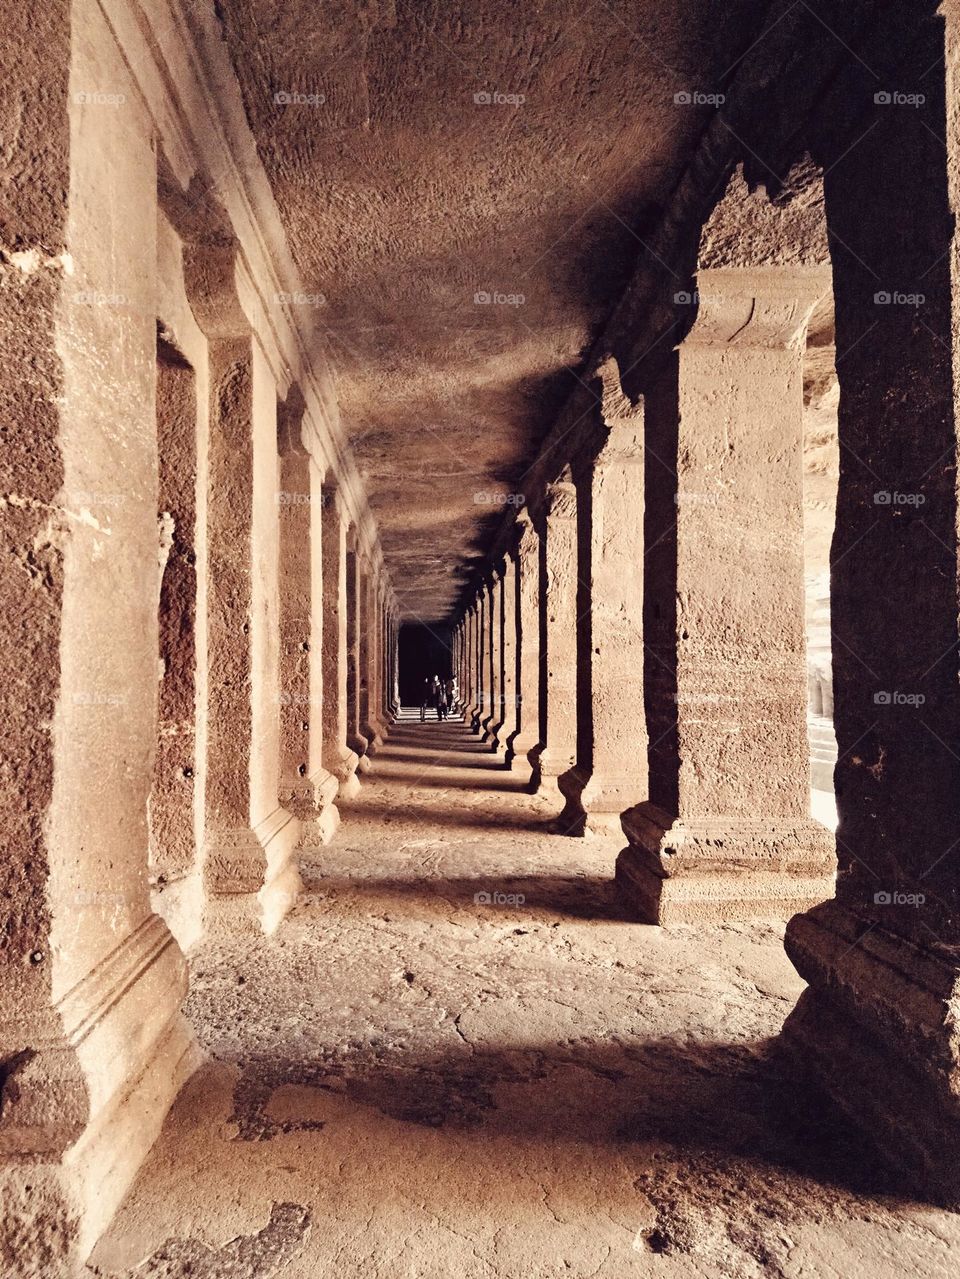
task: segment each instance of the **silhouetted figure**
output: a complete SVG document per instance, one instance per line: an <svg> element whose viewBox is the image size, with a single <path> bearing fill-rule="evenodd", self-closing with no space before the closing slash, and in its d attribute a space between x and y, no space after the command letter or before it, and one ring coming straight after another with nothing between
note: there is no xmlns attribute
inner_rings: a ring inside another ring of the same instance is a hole
<svg viewBox="0 0 960 1279"><path fill-rule="evenodd" d="M457 711L458 693L457 682L454 676L449 676L444 683L444 693L447 716L452 711Z"/></svg>
<svg viewBox="0 0 960 1279"><path fill-rule="evenodd" d="M427 706L435 705L434 683L435 677L424 677L420 710L420 721L425 723Z"/></svg>
<svg viewBox="0 0 960 1279"><path fill-rule="evenodd" d="M446 715L446 706L444 698L444 690L443 685L438 675L434 674L431 678L431 704L436 708L438 721L442 721Z"/></svg>

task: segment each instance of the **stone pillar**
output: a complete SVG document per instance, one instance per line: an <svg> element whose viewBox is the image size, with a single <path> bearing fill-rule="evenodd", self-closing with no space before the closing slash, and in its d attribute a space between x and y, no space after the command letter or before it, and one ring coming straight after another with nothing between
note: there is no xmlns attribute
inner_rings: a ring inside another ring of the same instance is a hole
<svg viewBox="0 0 960 1279"><path fill-rule="evenodd" d="M956 1208L960 1205L960 1041L956 1032L960 994L960 765L960 630L957 605L957 530L960 514L956 462L960 433L957 392L960 364L957 215L960 210L960 5L940 4L941 17L909 15L909 32L885 40L876 65L885 82L922 85L927 101L907 111L877 107L870 132L843 164L828 165L825 186L834 265L841 463L831 574L839 864L836 898L790 920L786 950L808 985L784 1028L784 1041L796 1051L797 1060L862 1128L885 1160L907 1171L914 1190ZM906 181L904 174L924 174L923 182ZM908 47L909 66L896 66Z"/></svg>
<svg viewBox="0 0 960 1279"><path fill-rule="evenodd" d="M476 631L474 665L474 697L470 720L472 730L476 733L480 732L485 710L486 685L489 679L489 607L485 592L481 590L478 594L475 607L475 627Z"/></svg>
<svg viewBox="0 0 960 1279"><path fill-rule="evenodd" d="M489 602L490 622L489 696L484 724L483 740L495 751L498 746L498 733L503 717L502 693L503 631L503 563L496 563L490 570L487 587L487 597Z"/></svg>
<svg viewBox="0 0 960 1279"><path fill-rule="evenodd" d="M367 743L366 757L371 758L383 743L376 711L377 705L378 622L376 569L368 562L361 560L360 577L358 588L360 604L360 643L359 662L360 684L360 702L359 707L361 732Z"/></svg>
<svg viewBox="0 0 960 1279"><path fill-rule="evenodd" d="M321 540L322 500L321 477L301 439L304 402L294 387L278 415L278 444L280 456L280 483L278 509L280 522L279 573L280 617L280 802L301 821L301 847L316 847L329 842L340 821L334 802L338 788L337 778L323 766L321 721L323 701L321 649L322 641L322 551Z"/></svg>
<svg viewBox="0 0 960 1279"><path fill-rule="evenodd" d="M362 699L363 677L362 655L363 601L363 574L356 532L352 528L349 532L346 561L347 623L346 639L347 645L347 731L346 746L357 755L357 772L366 772L370 767L370 761L366 756L368 744L366 736L362 733L363 715Z"/></svg>
<svg viewBox="0 0 960 1279"><path fill-rule="evenodd" d="M322 678L323 700L322 725L323 734L322 765L339 781L339 795L346 799L354 797L361 788L356 774L358 756L348 745L347 554L347 532L349 519L343 508L341 496L335 483L329 481L322 489L321 516L321 545L323 601L322 618Z"/></svg>
<svg viewBox="0 0 960 1279"><path fill-rule="evenodd" d="M391 602L389 617L390 623L389 658L390 665L389 678L390 711L394 717L398 717L401 707L401 703L399 687L399 659L398 654L399 622L395 604Z"/></svg>
<svg viewBox="0 0 960 1279"><path fill-rule="evenodd" d="M582 503L577 517L588 526L580 530L581 574L586 600L579 617L578 702L582 717L577 765L561 779L572 829L618 835L621 813L647 797L647 748L643 677L643 424L642 409L636 410L621 392L616 364L611 360L600 372L600 444L585 470L586 501Z"/></svg>
<svg viewBox="0 0 960 1279"><path fill-rule="evenodd" d="M647 546L644 622L650 745L649 800L623 814L623 828L631 844L617 862L617 877L627 901L643 921L666 923L786 916L833 893L833 837L810 817L803 581L802 465L802 359L807 318L830 284L821 269L702 270L698 276L699 314L691 332L646 400L646 447L658 463L647 485ZM665 466L677 475L673 494Z"/></svg>
<svg viewBox="0 0 960 1279"><path fill-rule="evenodd" d="M509 554L504 561L502 575L502 602L503 622L502 629L501 702L502 708L501 721L497 733L497 749L505 755L516 733L518 725L517 661L518 639L518 623L517 568L514 557Z"/></svg>
<svg viewBox="0 0 960 1279"><path fill-rule="evenodd" d="M470 724L476 708L477 650L478 629L476 600L469 604L466 616L467 632L467 642L464 669L464 723Z"/></svg>
<svg viewBox="0 0 960 1279"><path fill-rule="evenodd" d="M158 510L160 541L159 669L157 742L148 812L151 903L186 950L202 933L202 888L200 884L196 823L198 761L196 717L198 693L197 629L197 462L200 397L206 390L198 387L195 369L166 335L157 339L156 415L159 471Z"/></svg>
<svg viewBox="0 0 960 1279"><path fill-rule="evenodd" d="M515 702L517 718L515 730L507 740L506 762L511 769L517 771L531 768L530 753L538 748L540 735L540 540L527 511L523 509L518 513L515 540L511 555L515 573L516 638L515 655Z"/></svg>
<svg viewBox="0 0 960 1279"><path fill-rule="evenodd" d="M179 1011L188 986L185 960L163 920L151 911L147 866L147 808L157 727L159 573L158 468L155 422L157 208L152 126L99 10L85 15L80 37L74 7L55 0L42 11L10 5L0 55L0 116L8 178L0 186L0 346L0 419L5 424L0 515L0 743L4 848L0 869L3 903L3 962L0 966L0 1057L3 1083L0 1113L0 1250L6 1274L55 1276L82 1273L85 1257L122 1199L159 1132L168 1106L195 1064L191 1034ZM123 146L92 146L99 107L77 103L72 83L124 94Z"/></svg>
<svg viewBox="0 0 960 1279"><path fill-rule="evenodd" d="M541 597L540 602L541 740L530 756L533 767L533 784L537 793L548 796L560 796L558 780L575 762L577 739L576 673L577 647L577 601L578 565L576 488L570 480L564 480L548 486L543 505L540 550Z"/></svg>
<svg viewBox="0 0 960 1279"><path fill-rule="evenodd" d="M253 344L250 336L210 341L210 440L208 456L208 608L207 752L206 757L203 873L208 899L242 897L247 907L266 882L266 853L250 824L251 741L252 737L251 545L253 516Z"/></svg>

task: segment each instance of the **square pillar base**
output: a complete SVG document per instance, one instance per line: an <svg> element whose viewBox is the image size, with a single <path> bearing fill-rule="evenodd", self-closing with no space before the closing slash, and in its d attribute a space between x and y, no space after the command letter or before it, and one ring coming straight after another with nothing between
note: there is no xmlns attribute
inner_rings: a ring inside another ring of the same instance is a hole
<svg viewBox="0 0 960 1279"><path fill-rule="evenodd" d="M873 917L829 901L789 921L785 948L796 969L810 983L783 1027L780 1044L795 1058L798 1068L864 1133L884 1163L908 1178L917 1193L952 1210L960 1209L960 1050L955 1019L960 991L960 952L933 939L921 945L889 931Z"/></svg>
<svg viewBox="0 0 960 1279"><path fill-rule="evenodd" d="M757 820L713 818L679 819L647 802L625 812L620 822L631 845L617 857L616 881L630 912L642 922L664 925L742 921L754 919L784 919L834 896L836 863L833 835L811 818Z"/></svg>

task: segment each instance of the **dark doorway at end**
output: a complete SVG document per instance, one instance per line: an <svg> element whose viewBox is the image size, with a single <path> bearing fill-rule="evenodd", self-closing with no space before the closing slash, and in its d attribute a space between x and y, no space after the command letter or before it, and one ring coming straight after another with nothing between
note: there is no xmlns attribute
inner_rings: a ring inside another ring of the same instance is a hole
<svg viewBox="0 0 960 1279"><path fill-rule="evenodd" d="M414 624L403 624L399 636L399 680L402 705L415 706L420 705L424 680L436 673L442 681L451 675L450 632L442 627L430 627Z"/></svg>

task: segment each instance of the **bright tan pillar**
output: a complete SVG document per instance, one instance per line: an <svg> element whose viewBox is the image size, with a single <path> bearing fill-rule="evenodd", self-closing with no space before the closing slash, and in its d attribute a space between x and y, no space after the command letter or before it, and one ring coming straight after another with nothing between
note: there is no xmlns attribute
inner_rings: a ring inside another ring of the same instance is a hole
<svg viewBox="0 0 960 1279"><path fill-rule="evenodd" d="M540 739L540 540L529 514L525 508L518 513L514 546L510 552L515 572L516 612L515 682L516 728L508 740L506 759L512 770L521 771L531 768L530 753L537 749Z"/></svg>
<svg viewBox="0 0 960 1279"><path fill-rule="evenodd" d="M802 466L802 357L806 321L830 283L822 269L703 270L697 279L701 305L695 325L646 401L646 445L658 462L647 489L648 525L645 626L650 752L649 800L623 814L623 828L631 844L618 860L617 875L626 899L642 920L666 923L786 916L833 893L833 837L809 816L809 775L803 585ZM673 494L663 468L673 465L677 479Z"/></svg>
<svg viewBox="0 0 960 1279"><path fill-rule="evenodd" d="M560 796L558 778L574 765L577 742L577 572L578 566L576 489L571 481L566 480L548 485L541 512L540 579L541 638L540 651L542 690L541 742L531 755L534 772L533 783L538 793L548 796Z"/></svg>
<svg viewBox="0 0 960 1279"><path fill-rule="evenodd" d="M323 485L320 517L323 603L322 630L323 703L322 726L322 765L338 779L340 796L348 800L358 793L360 784L356 776L357 755L347 744L348 731L347 566L347 534L349 519L343 507L340 493L335 483L329 482Z"/></svg>
<svg viewBox="0 0 960 1279"><path fill-rule="evenodd" d="M599 373L599 442L594 456L585 464L584 493L577 518L588 523L578 538L585 563L580 566L587 601L579 620L578 704L584 718L578 738L578 765L561 779L572 827L604 834L620 833L620 814L647 797L647 747L643 681L644 654L642 621L644 546L643 414L623 396L615 363L611 360Z"/></svg>
<svg viewBox="0 0 960 1279"><path fill-rule="evenodd" d="M278 442L280 453L280 487L277 498L280 527L280 689L280 800L301 822L301 847L315 847L329 842L340 818L334 804L338 781L322 764L319 737L323 701L320 653L322 628L321 479L300 437L304 404L294 389L278 416Z"/></svg>

